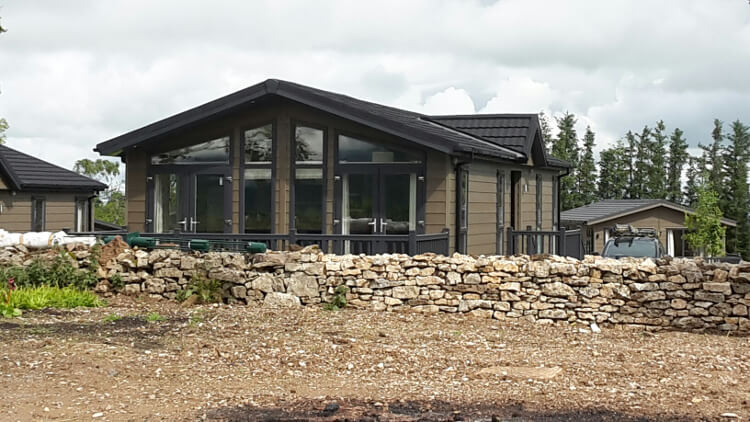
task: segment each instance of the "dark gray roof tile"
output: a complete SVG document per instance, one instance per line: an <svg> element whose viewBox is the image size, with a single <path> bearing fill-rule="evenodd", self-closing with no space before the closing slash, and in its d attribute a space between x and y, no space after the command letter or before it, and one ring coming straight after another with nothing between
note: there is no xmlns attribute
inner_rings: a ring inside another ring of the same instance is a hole
<svg viewBox="0 0 750 422"><path fill-rule="evenodd" d="M0 144L0 169L12 188L18 190L51 189L65 191L94 190L98 191L106 189L106 185L100 182L8 147Z"/></svg>

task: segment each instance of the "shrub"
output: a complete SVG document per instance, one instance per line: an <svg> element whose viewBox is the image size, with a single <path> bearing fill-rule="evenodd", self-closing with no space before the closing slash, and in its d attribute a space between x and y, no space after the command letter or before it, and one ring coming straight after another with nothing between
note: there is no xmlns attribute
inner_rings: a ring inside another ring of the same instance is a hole
<svg viewBox="0 0 750 422"><path fill-rule="evenodd" d="M324 309L329 310L338 310L346 306L347 302L346 296L349 291L348 286L340 285L335 289L333 298L331 302L324 305Z"/></svg>
<svg viewBox="0 0 750 422"><path fill-rule="evenodd" d="M28 266L0 267L0 284L6 284L9 279L14 278L18 287L34 287L43 286L66 287L71 286L81 290L93 287L98 282L96 271L98 267L97 255L99 250L94 248L90 259L91 263L86 269L77 268L74 264L75 260L66 249L61 249L52 261L44 261L38 256L34 258Z"/></svg>
<svg viewBox="0 0 750 422"><path fill-rule="evenodd" d="M185 289L181 289L177 290L175 299L179 302L183 302L193 295L193 290L190 288L183 288Z"/></svg>
<svg viewBox="0 0 750 422"><path fill-rule="evenodd" d="M214 279L208 279L203 272L197 271L194 275L190 284L189 290L196 294L202 303L212 303L221 302L222 298L221 282Z"/></svg>

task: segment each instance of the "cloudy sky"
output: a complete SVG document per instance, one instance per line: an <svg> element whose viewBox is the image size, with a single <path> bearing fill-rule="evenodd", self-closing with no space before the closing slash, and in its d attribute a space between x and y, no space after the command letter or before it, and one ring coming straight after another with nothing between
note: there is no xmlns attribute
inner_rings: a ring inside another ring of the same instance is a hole
<svg viewBox="0 0 750 422"><path fill-rule="evenodd" d="M556 116L567 110L579 116L579 130L590 124L598 136L597 150L615 141L630 129L637 130L660 119L685 131L691 146L708 140L714 116L728 122L739 118L750 125L750 5L747 0L476 0L284 1L92 0L42 1L0 0L0 21L9 32L0 35L0 116L9 120L8 145L69 168L81 157L95 158L92 148L99 142L271 77L285 79L411 110L434 114L548 111Z"/></svg>

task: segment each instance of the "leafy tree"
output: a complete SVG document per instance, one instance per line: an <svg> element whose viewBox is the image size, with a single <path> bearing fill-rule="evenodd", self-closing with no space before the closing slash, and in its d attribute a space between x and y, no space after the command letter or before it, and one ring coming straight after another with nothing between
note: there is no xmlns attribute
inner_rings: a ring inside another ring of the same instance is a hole
<svg viewBox="0 0 750 422"><path fill-rule="evenodd" d="M600 152L599 167L598 195L600 199L623 199L626 195L629 184L629 163L627 160L626 148L620 139L615 146Z"/></svg>
<svg viewBox="0 0 750 422"><path fill-rule="evenodd" d="M549 118L544 111L539 111L539 119L540 127L543 139L545 150L549 152L551 149L551 145L553 138Z"/></svg>
<svg viewBox="0 0 750 422"><path fill-rule="evenodd" d="M740 253L746 257L750 255L750 228L747 217L748 209L748 167L747 163L750 156L750 129L738 120L732 123L732 131L727 137L729 143L724 151L723 161L725 174L724 178L725 182L723 210L725 216L737 221L737 227L729 228L727 235L727 251Z"/></svg>
<svg viewBox="0 0 750 422"><path fill-rule="evenodd" d="M125 223L125 197L122 191L122 180L119 163L103 159L92 160L86 159L81 159L76 162L73 169L78 173L98 180L106 184L108 188L99 194L95 201L95 217L105 222L122 225Z"/></svg>
<svg viewBox="0 0 750 422"><path fill-rule="evenodd" d="M668 167L666 178L666 199L673 202L678 203L684 202L681 188L681 179L683 168L687 163L689 156L687 152L687 143L683 136L683 131L676 127L670 137Z"/></svg>
<svg viewBox="0 0 750 422"><path fill-rule="evenodd" d="M663 121L657 121L656 127L651 132L652 136L652 140L649 144L650 166L647 174L646 189L648 192L648 197L658 199L665 199L667 195L666 157L667 141L666 128Z"/></svg>
<svg viewBox="0 0 750 422"><path fill-rule="evenodd" d="M685 221L688 231L685 235L686 240L692 249L701 251L701 257L705 254L711 257L722 255L724 251L725 228L721 224L722 213L718 205L718 197L715 191L711 190L708 184L704 184L698 188L698 199L695 215L686 214Z"/></svg>
<svg viewBox="0 0 750 422"><path fill-rule="evenodd" d="M580 163L576 171L578 186L577 202L581 205L587 205L597 200L596 184L597 178L596 166L594 158L593 149L595 142L595 134L588 125L583 140L583 154L581 158Z"/></svg>
<svg viewBox="0 0 750 422"><path fill-rule="evenodd" d="M576 193L576 185L575 170L578 166L579 152L577 134L575 129L576 119L574 115L567 112L561 117L556 119L559 132L557 137L554 141L551 150L552 156L571 163L573 167L572 176L564 177L560 180L560 194L561 210L566 210L580 206Z"/></svg>

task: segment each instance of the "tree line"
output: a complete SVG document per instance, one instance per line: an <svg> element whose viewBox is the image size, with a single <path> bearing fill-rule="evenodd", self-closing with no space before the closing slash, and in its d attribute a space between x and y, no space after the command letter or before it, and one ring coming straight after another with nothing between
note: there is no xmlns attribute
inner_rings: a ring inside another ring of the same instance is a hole
<svg viewBox="0 0 750 422"><path fill-rule="evenodd" d="M573 166L570 175L561 179L561 210L567 210L605 199L662 199L697 208L700 194L709 194L717 198L717 205L723 216L737 221L737 227L727 229L727 252L741 253L744 257L750 255L750 228L747 217L749 201L748 186L748 161L750 157L750 128L737 119L727 127L718 119L714 119L710 143L699 143L700 155L691 155L688 151L688 144L683 131L678 128L669 130L661 119L652 126L647 125L637 131L629 131L612 146L601 151L597 161L594 156L595 134L589 126L580 140L575 128L577 120L574 114L567 113L555 119L559 135L552 137L550 119L542 113L540 122L546 145L552 156L570 162Z"/></svg>

